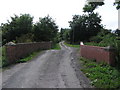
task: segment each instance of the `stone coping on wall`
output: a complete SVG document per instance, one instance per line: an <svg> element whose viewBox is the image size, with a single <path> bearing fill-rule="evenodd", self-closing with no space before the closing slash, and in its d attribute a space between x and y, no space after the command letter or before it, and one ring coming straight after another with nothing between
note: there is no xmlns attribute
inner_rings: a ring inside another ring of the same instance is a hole
<svg viewBox="0 0 120 90"><path fill-rule="evenodd" d="M47 43L51 42L52 44L52 41L42 42L44 41L40 42L34 42L22 43L18 43L10 42L4 45L7 46L11 46L9 45L13 46L11 45L18 45L25 44L29 44L42 43Z"/></svg>
<svg viewBox="0 0 120 90"><path fill-rule="evenodd" d="M6 45L6 55L8 62L9 63L13 63L17 61L15 60L20 60L18 59L22 58L31 53L38 50L46 50L51 48L52 46L52 42L50 41L48 42L37 42L23 43L16 43L16 44L12 42L10 42L7 44Z"/></svg>

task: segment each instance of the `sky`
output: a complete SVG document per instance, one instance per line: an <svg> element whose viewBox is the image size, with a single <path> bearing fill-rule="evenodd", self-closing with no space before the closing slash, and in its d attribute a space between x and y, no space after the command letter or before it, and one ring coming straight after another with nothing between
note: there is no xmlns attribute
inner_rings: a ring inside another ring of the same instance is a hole
<svg viewBox="0 0 120 90"><path fill-rule="evenodd" d="M10 16L14 16L14 14L18 15L23 14L31 14L29 15L34 16L34 23L38 21L39 19L39 17L44 17L48 15L48 14L54 19L56 23L59 27L59 29L62 28L69 28L69 24L68 21L71 21L74 14L75 15L82 15L83 13L83 9L86 0L1 0L0 11L1 11L0 16L0 23L6 23L8 19L9 20L10 20ZM107 29L111 29L114 30L118 28L118 12L113 4L113 2L116 0L105 0L105 5L100 7L94 11L97 12L102 16L102 24L105 25L106 30Z"/></svg>

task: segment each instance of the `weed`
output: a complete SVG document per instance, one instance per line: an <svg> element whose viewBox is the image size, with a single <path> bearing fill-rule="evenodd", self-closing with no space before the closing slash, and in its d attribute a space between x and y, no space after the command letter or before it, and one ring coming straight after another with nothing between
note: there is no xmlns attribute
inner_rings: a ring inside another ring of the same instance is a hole
<svg viewBox="0 0 120 90"><path fill-rule="evenodd" d="M90 78L91 82L91 85L93 85L98 88L118 88L116 89L120 88L120 71L119 71L114 67L109 66L108 64L102 63L99 64L93 61L83 58L79 59L82 61L83 67L82 71L85 73L88 78Z"/></svg>

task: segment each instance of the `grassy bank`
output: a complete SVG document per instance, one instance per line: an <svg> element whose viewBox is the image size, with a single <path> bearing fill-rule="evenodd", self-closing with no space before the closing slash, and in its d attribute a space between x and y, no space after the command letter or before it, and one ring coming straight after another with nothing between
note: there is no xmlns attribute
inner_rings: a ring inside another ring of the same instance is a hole
<svg viewBox="0 0 120 90"><path fill-rule="evenodd" d="M120 90L120 71L118 70L114 67L112 67L104 63L101 63L99 64L91 60L85 59L86 58L81 58L80 61L81 61L83 65L83 69L82 70L89 79L90 77L91 83L92 85L98 88L119 88Z"/></svg>
<svg viewBox="0 0 120 90"><path fill-rule="evenodd" d="M21 63L26 62L31 60L41 52L43 50L39 50L39 51L34 52L30 54L22 59L19 60L15 63Z"/></svg>
<svg viewBox="0 0 120 90"><path fill-rule="evenodd" d="M80 45L70 44L69 44L65 42L64 43L65 45L70 47L79 48L80 48Z"/></svg>
<svg viewBox="0 0 120 90"><path fill-rule="evenodd" d="M23 63L31 60L41 52L43 50L39 50L37 51L32 53L23 58L18 60L19 61L14 62L14 64L17 63ZM4 57L2 60L2 67L6 67L10 65L10 64L7 63L7 59Z"/></svg>

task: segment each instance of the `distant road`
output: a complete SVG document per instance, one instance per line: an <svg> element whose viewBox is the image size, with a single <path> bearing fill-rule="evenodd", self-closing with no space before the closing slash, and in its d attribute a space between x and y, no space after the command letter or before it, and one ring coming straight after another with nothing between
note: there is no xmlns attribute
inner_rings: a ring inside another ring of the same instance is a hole
<svg viewBox="0 0 120 90"><path fill-rule="evenodd" d="M75 54L74 49L71 48L64 45L63 42L60 42L61 50L48 50L44 51L41 53L36 57L32 60L25 63L21 63L13 66L9 69L4 71L2 74L3 81L2 84L3 88L76 88L91 87L88 82L89 82L82 72L80 71L80 73L76 71L72 64L74 60L74 56L73 55ZM79 70L81 69L77 69Z"/></svg>

